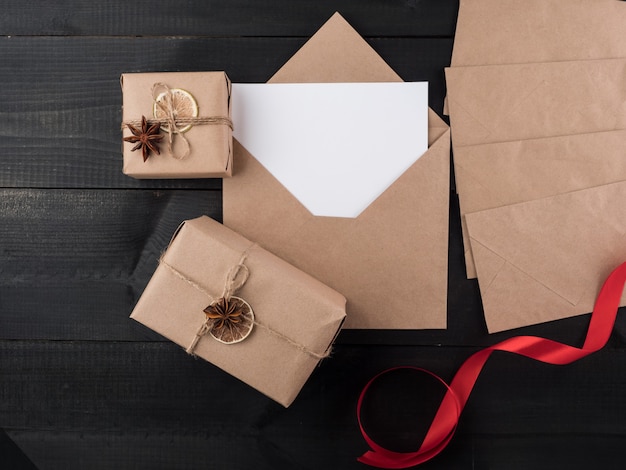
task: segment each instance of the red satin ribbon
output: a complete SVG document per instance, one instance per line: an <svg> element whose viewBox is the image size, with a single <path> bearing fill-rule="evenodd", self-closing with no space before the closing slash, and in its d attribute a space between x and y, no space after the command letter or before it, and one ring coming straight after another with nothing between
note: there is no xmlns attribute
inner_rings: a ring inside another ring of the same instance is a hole
<svg viewBox="0 0 626 470"><path fill-rule="evenodd" d="M461 412L485 363L493 351L504 351L517 354L549 364L562 365L571 363L601 349L607 342L612 331L626 280L626 262L614 270L605 281L596 300L586 337L581 349L543 338L531 336L519 336L511 338L479 351L468 358L459 369L449 386L440 378L431 372L414 367L397 367L381 372L369 381L362 391L357 404L357 417L361 433L371 449L357 459L361 462L376 467L390 469L406 468L417 465L433 458L443 450L452 438ZM418 451L406 453L393 452L378 445L370 438L364 429L361 419L361 408L364 397L371 384L382 375L400 368L409 368L425 372L435 377L447 387L447 391Z"/></svg>

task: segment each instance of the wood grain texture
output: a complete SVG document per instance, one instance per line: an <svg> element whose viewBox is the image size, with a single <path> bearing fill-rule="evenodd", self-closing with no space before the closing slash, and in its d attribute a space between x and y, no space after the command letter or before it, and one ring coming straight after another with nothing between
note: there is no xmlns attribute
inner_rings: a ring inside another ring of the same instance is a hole
<svg viewBox="0 0 626 470"><path fill-rule="evenodd" d="M35 342L0 341L0 367L4 371L0 391L2 420L10 435L42 469L65 465L69 468L109 468L122 464L130 468L144 458L161 469L178 460L177 468L196 468L203 450L234 469L257 468L360 468L353 458L364 450L364 444L354 429L353 406L360 388L376 370L406 361L421 364L448 377L470 351L464 348L442 348L387 347L383 356L376 348L337 347L332 360L326 361L316 370L291 409L283 408L206 362L189 358L181 348L170 343ZM591 461L595 445L604 448L611 457L617 455L626 431L626 406L618 400L626 391L624 381L617 379L626 375L626 352L609 349L569 367L548 366L502 353L488 364L470 399L450 451L424 468L448 468L482 462L505 464L504 455L526 448L526 454L516 457L518 466L543 463L534 448L549 454L547 443L561 441L560 454L546 461L568 460L565 442L592 443L577 450L576 457ZM429 421L416 419L432 410L429 390L419 375L390 376L387 385L372 392L373 405L366 412L366 424L374 427L373 435L382 443L401 451L417 447ZM247 449L231 455L232 446ZM79 448L71 452L72 441ZM158 446L163 448L149 458ZM595 399L601 392L604 400Z"/></svg>
<svg viewBox="0 0 626 470"><path fill-rule="evenodd" d="M393 36L428 37L453 36L459 0L390 0L382 2L375 0L319 0L314 2L305 0L233 0L226 2L217 0L193 1L162 0L157 3L146 0L127 1L117 0L96 3L72 0L63 0L57 2L5 0L3 4L3 14L0 18L0 35L52 35L159 36L297 36L308 37L336 11L340 11L364 36Z"/></svg>
<svg viewBox="0 0 626 470"><path fill-rule="evenodd" d="M222 220L220 180L135 180L121 174L120 123L122 98L118 80L122 72L225 70L234 82L265 82L337 9L405 80L429 80L429 103L440 115L445 91L443 70L450 62L458 0L270 0L108 1L62 0L55 2L5 0L0 17L0 237L0 469L201 469L364 469L354 459L367 449L357 429L354 409L360 389L378 371L405 364L428 368L449 380L463 361L478 349L517 334L533 334L581 346L589 319L588 315L493 335L486 334L477 282L465 279L458 201L452 192L449 243L448 331L342 331L332 357L318 367L291 408L285 409L208 363L190 358L178 347L128 317L177 225L183 220L203 214ZM449 448L422 469L623 468L623 448L626 443L626 308L622 312L606 349L567 367L549 366L508 354L494 354L481 374ZM364 419L375 439L396 450L415 450L423 437L443 390L421 375L396 373L377 384L367 398Z"/></svg>
<svg viewBox="0 0 626 470"><path fill-rule="evenodd" d="M316 448L305 458L294 457L289 451L255 436L213 436L205 433L169 434L151 432L87 433L64 431L52 433L25 431L16 431L9 434L36 463L39 470L84 470L87 466L94 470L108 470L112 468L158 470L166 469L191 470L207 468L207 458L211 462L229 462L228 470L250 470L301 469L305 470L330 469L361 470L365 467L335 445L324 450L336 452L334 460L325 454L320 456ZM444 455L417 468L427 470L458 470L494 468L511 470L546 469L573 469L596 468L615 470L622 469L623 448L626 443L624 436L583 434L570 436L538 435L500 437L491 435L457 435ZM9 468L18 470L36 468L14 466ZM73 455L72 461L68 460L67 455ZM233 452L234 445L239 451Z"/></svg>
<svg viewBox="0 0 626 470"><path fill-rule="evenodd" d="M144 275L153 269L154 265L147 271L143 266L146 256L157 257L167 244L176 227L186 218L206 214L221 219L220 207L209 203L218 201L209 198L210 191L141 191L69 190L6 189L1 191L0 206L0 240L2 244L0 255L0 280L17 285L25 281L42 279L63 280L112 280L129 279L138 272Z"/></svg>
<svg viewBox="0 0 626 470"><path fill-rule="evenodd" d="M3 169L0 173L0 187L78 188L175 188L221 189L221 180L136 180L121 173L121 115L122 97L119 82L120 75L125 72L226 70L233 82L266 82L306 40L297 38L120 38L31 37L0 37L0 50L5 51L0 66L0 104L0 135L2 139L0 153ZM452 39L391 38L371 40L372 46L380 52L406 81L426 80L430 82L430 102L441 113L444 95L443 68L450 60Z"/></svg>
<svg viewBox="0 0 626 470"><path fill-rule="evenodd" d="M453 362L461 362L471 351L460 348L448 348L448 359L442 358L439 348L420 348L418 359L413 347L389 347L384 357L379 357L372 350L343 346L336 348L333 361L326 361L315 373L292 408L285 410L238 381L203 361L190 359L179 346L168 343L153 343L41 342L1 342L3 367L22 363L23 369L4 374L2 387L3 397L11 397L2 404L5 424L17 429L28 427L44 428L53 421L58 428L112 431L124 429L182 429L197 431L253 425L266 415L266 428L269 422L278 427L299 421L315 407L318 415L310 415L305 419L323 426L333 411L339 410L353 399L359 388L378 368L403 360L412 360L448 376L454 371ZM606 399L624 394L623 386L612 381L623 375L626 362L623 350L608 350L597 355L586 364L563 367L549 366L503 354L491 361L477 385L459 430L493 434L546 433L560 429L564 432L606 432L610 426L616 431L624 432L624 406L611 408L589 399L597 388L613 387ZM384 397L391 401L408 399L405 407L422 406L400 387L396 386L378 399L379 405ZM588 366L597 366L607 360L612 362L609 374L589 372ZM404 385L412 377L402 377L394 385ZM537 396L537 383L549 385ZM566 417L560 417L564 409L577 410ZM347 409L343 419L353 420L352 413ZM576 394L562 392L575 385ZM361 360L368 364L347 369ZM519 403L515 410L508 406L514 401ZM43 389L48 392L44 397L38 392ZM245 398L237 407L233 402ZM491 388L497 380L498 390ZM318 432L312 429L303 433Z"/></svg>
<svg viewBox="0 0 626 470"><path fill-rule="evenodd" d="M74 190L0 189L0 337L4 339L33 339L118 340L141 339L127 318L157 265L157 261L178 225L184 220L205 214L221 221L220 192L195 190Z"/></svg>

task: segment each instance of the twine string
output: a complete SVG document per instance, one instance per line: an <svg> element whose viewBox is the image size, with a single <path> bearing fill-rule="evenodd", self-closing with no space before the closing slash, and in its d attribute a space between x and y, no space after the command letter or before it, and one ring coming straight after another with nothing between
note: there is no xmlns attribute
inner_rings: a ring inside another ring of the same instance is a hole
<svg viewBox="0 0 626 470"><path fill-rule="evenodd" d="M227 300L240 288L245 284L249 276L249 270L244 263L247 253L244 253L238 264L230 268L227 274L224 289L221 296Z"/></svg>
<svg viewBox="0 0 626 470"><path fill-rule="evenodd" d="M176 118L176 123L184 127L187 125L225 125L232 128L232 122L229 118L223 117L205 117L201 116L197 117L186 117L180 116ZM131 119L123 122L120 128L123 131L126 127L128 123L136 127L142 124L142 119ZM164 118L153 118L147 119L148 124L158 123L162 125L167 125L169 121Z"/></svg>
<svg viewBox="0 0 626 470"><path fill-rule="evenodd" d="M207 319L200 327L196 333L195 337L189 346L185 349L186 353L190 355L194 355L195 348L199 341L202 337L210 332L211 328L209 324Z"/></svg>
<svg viewBox="0 0 626 470"><path fill-rule="evenodd" d="M244 285L248 278L250 273L244 262L248 255L248 251L257 244L253 244L244 251L238 263L228 270L224 287L222 297L229 298L240 288ZM296 349L318 360L321 360L330 356L330 348L322 354L309 350L306 346L292 339L255 319L253 323L255 327L259 327L268 333L285 342ZM216 300L203 286L188 277L164 260L164 256L161 256L159 263L170 271L176 277L207 296L212 304ZM196 347L200 339L211 331L211 326L207 318L198 329L194 339L186 349L187 354L193 355Z"/></svg>
<svg viewBox="0 0 626 470"><path fill-rule="evenodd" d="M178 125L175 112L174 101L174 97L170 87L163 83L158 82L152 85L152 93L153 99L157 107L164 113L167 126L167 131L168 135L167 146L168 153L175 158L181 160L187 157L190 153L191 148L188 140ZM184 153L179 157L173 150L173 134L178 134L184 146ZM162 94L164 99L157 101L158 96Z"/></svg>
<svg viewBox="0 0 626 470"><path fill-rule="evenodd" d="M169 86L160 82L155 82L152 87L151 94L156 105L163 113L165 117L147 119L150 124L158 123L162 126L167 126L167 150L169 155L178 160L182 160L188 157L191 152L191 145L185 134L182 130L187 126L192 125L225 125L233 129L233 124L230 118L222 116L177 116L174 103L174 94ZM173 150L175 133L182 142L184 149L183 153L179 155ZM142 119L133 119L122 122L122 130L129 125L137 127L142 124ZM164 95L159 102L157 99L160 95Z"/></svg>

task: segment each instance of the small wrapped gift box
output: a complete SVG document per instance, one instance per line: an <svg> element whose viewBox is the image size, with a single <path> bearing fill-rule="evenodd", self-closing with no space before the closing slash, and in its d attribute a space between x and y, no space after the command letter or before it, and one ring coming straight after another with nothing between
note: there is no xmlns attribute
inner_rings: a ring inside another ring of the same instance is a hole
<svg viewBox="0 0 626 470"><path fill-rule="evenodd" d="M320 360L327 356L345 317L345 299L342 295L214 220L204 216L183 223L174 236L130 317L136 320L185 348L188 353L201 357L248 384L286 407L290 405Z"/></svg>
<svg viewBox="0 0 626 470"><path fill-rule="evenodd" d="M225 72L164 72L160 73L135 73L121 74L121 83L123 98L122 126L123 138L123 173L139 179L156 178L189 178L230 177L232 173L232 127L230 103L231 84Z"/></svg>

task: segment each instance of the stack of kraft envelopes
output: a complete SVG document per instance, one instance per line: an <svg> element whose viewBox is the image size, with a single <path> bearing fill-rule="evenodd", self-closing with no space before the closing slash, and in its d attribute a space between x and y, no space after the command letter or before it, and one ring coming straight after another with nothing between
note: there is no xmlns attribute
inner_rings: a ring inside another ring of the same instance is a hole
<svg viewBox="0 0 626 470"><path fill-rule="evenodd" d="M488 330L495 332L590 312L602 283L612 269L626 259L626 99L626 37L622 31L626 20L626 3L610 0L461 0L451 67L446 70L447 108L450 117L456 185L460 203L468 278L478 278Z"/></svg>

